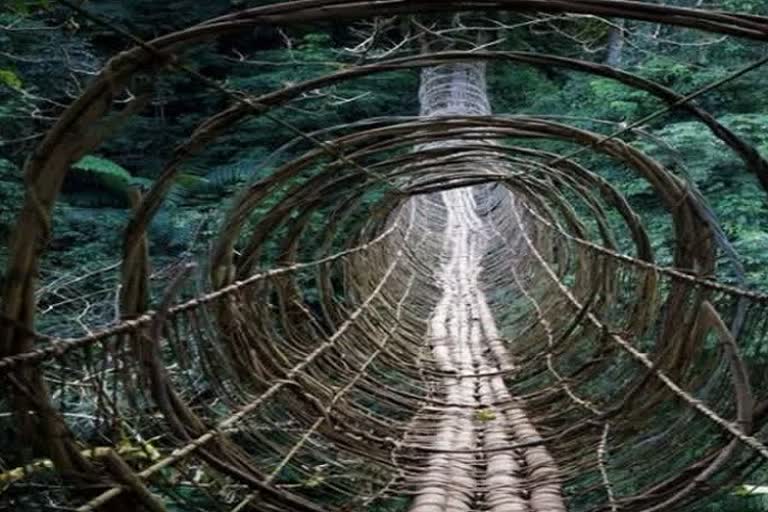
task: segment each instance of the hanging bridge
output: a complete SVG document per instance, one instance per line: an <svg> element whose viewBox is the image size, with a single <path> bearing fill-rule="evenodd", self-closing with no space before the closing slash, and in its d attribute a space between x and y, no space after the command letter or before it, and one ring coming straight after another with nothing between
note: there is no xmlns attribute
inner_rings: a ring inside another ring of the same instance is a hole
<svg viewBox="0 0 768 512"><path fill-rule="evenodd" d="M546 65L604 77L652 94L668 105L654 117L678 108L711 132L768 188L768 165L756 150L694 102L696 94L685 96L639 76L604 65L557 56L523 52L445 51L370 63L259 96L248 95L207 79L183 63L186 48L256 26L480 9L607 16L666 23L761 41L768 40L768 18L626 1L407 1L369 2L306 0L244 10L147 42L114 57L58 121L25 165L27 193L12 243L0 325L0 370L14 422L20 466L0 475L18 510L35 510L41 497L80 512L100 510L349 511L472 512L663 511L685 507L721 488L738 483L768 461L766 368L745 355L745 347L765 344L768 295L717 278L728 261L720 229L704 203L685 181L619 137L633 126L607 136L543 118L493 114L484 72L489 65ZM136 203L124 237L117 321L75 338L36 331L37 272L41 249L55 226L53 208L69 165L101 144L122 121L141 110L147 97L121 105L114 101L136 75L189 73L232 101L230 106L203 122L179 147L156 182ZM246 120L263 115L295 131L273 111L306 92L363 76L408 69L421 73L419 116L373 119L295 134L305 153L279 163L272 174L243 188L228 206L205 261L183 268L159 290L150 281L147 229L185 161ZM645 179L666 210L675 240L672 265L657 264L645 225L616 187L576 159L588 151L614 160ZM66 404L88 400L95 429L86 434ZM572 153L553 154L535 143L551 140L573 144ZM267 248L277 248L280 260L273 268L262 265Z"/></svg>

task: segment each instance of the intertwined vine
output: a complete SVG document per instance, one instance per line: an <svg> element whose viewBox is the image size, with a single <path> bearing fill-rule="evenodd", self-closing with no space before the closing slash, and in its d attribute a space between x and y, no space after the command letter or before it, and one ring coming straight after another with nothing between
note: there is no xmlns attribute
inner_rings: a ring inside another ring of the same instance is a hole
<svg viewBox="0 0 768 512"><path fill-rule="evenodd" d="M249 9L146 42L114 57L62 116L26 162L26 196L13 239L2 305L0 371L15 420L20 466L1 475L11 487L34 479L53 500L82 512L105 508L162 511L171 503L216 510L383 510L444 511L668 510L685 506L746 476L768 460L766 369L743 355L745 346L766 343L766 295L721 281L723 238L705 203L682 179L619 137L643 118L609 137L540 117L491 114L484 74L486 65L536 65L596 74L654 95L669 105L653 117L680 108L720 139L768 189L768 165L756 150L696 104L694 98L719 84L685 96L644 78L606 65L527 52L445 51L379 61L254 97L207 78L185 64L185 52L196 45L257 26L474 10L586 14L666 23L763 41L768 40L768 18L618 0L401 1L377 2L306 0ZM69 167L91 152L150 101L151 95L115 102L133 78L185 72L231 101L228 107L201 123L171 156L161 176L145 194L136 194L122 249L119 320L78 339L39 334L35 329L37 269L42 248L55 226L52 210ZM186 161L230 130L259 115L294 131L301 156L282 159L272 174L243 188L228 207L205 260L179 270L158 294L151 286L147 229ZM368 119L310 132L296 129L274 112L301 94L358 77L402 69L422 70L421 116ZM600 153L645 178L666 210L675 240L672 266L657 265L644 224L615 186L576 160L586 152ZM84 435L64 405L78 398L90 403L98 428ZM574 152L556 155L536 143L552 140L573 144ZM277 247L278 265L264 268L264 252ZM629 252L618 249L619 236L633 241ZM19 503L35 503L29 490Z"/></svg>

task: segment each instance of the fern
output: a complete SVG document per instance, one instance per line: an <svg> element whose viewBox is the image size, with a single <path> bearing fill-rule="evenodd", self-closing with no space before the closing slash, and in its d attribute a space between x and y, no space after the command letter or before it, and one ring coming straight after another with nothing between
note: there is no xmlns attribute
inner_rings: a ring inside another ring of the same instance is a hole
<svg viewBox="0 0 768 512"><path fill-rule="evenodd" d="M72 165L73 175L108 191L113 193L123 199L127 199L130 187L135 184L133 176L123 167L111 160L97 156L89 155L84 157Z"/></svg>
<svg viewBox="0 0 768 512"><path fill-rule="evenodd" d="M149 188L153 180L132 176L128 170L111 160L100 156L88 155L72 165L73 177L78 180L108 192L123 204L128 206L129 192L132 187ZM203 188L208 185L208 180L193 174L181 173L175 179L174 184L168 194L169 202L174 205L180 202L187 196L188 192ZM77 190L77 194L81 196L88 191Z"/></svg>
<svg viewBox="0 0 768 512"><path fill-rule="evenodd" d="M173 185L167 195L168 200L172 205L177 206L183 203L189 203L200 190L205 190L210 184L206 178L194 174L186 173L181 173L176 176Z"/></svg>

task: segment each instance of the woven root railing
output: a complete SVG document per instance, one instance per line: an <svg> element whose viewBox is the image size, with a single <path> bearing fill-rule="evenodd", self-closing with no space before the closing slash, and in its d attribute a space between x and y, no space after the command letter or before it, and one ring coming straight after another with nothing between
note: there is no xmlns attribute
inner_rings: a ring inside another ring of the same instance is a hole
<svg viewBox="0 0 768 512"><path fill-rule="evenodd" d="M643 78L605 66L549 55L495 52L443 52L378 62L254 97L212 82L210 87L233 100L231 106L203 122L178 149L153 187L137 201L126 230L120 271L119 320L78 337L35 332L38 251L53 229L52 210L70 164L102 143L114 122L132 116L148 102L141 96L118 112L114 100L134 76L187 71L182 52L193 45L254 26L473 9L590 14L673 24L759 40L768 39L768 18L623 1L369 2L311 0L250 9L159 38L115 57L52 129L25 166L27 195L12 244L0 328L0 370L19 451L2 458L14 463L0 471L1 499L21 511L50 506L73 510L374 511L663 511L682 508L746 477L768 460L766 368L744 350L766 344L767 295L719 281L720 233L699 197L681 180L650 157L623 141L542 118L491 114L484 76L485 64L554 66L614 79L685 111L723 141L767 189L767 165L758 152L688 98ZM302 93L366 75L410 68L422 69L421 116L366 120L298 135L290 147L306 149L298 158L277 154L275 172L238 193L229 206L204 263L182 269L157 293L150 280L147 228L185 160L215 144L218 136L255 116L269 116ZM583 151L593 151L644 177L666 210L676 240L671 265L658 265L641 219L614 186L576 160ZM549 140L573 144L577 151L559 156L534 144ZM265 268L267 248L281 254L277 267Z"/></svg>

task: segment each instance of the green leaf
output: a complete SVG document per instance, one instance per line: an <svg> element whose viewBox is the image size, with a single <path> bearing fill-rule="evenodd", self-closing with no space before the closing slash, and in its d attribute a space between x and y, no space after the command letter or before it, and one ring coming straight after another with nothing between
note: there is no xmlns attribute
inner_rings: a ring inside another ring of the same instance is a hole
<svg viewBox="0 0 768 512"><path fill-rule="evenodd" d="M101 157L91 155L87 155L72 165L72 168L77 170L111 176L117 179L122 179L127 181L131 179L131 174L123 167L111 160Z"/></svg>
<svg viewBox="0 0 768 512"><path fill-rule="evenodd" d="M183 173L176 176L175 181L176 184L186 189L194 189L210 185L210 181L205 178L191 174L187 173Z"/></svg>
<svg viewBox="0 0 768 512"><path fill-rule="evenodd" d="M486 422L494 420L497 418L496 414L493 410L487 409L481 409L476 411L475 415L475 419L482 422Z"/></svg>
<svg viewBox="0 0 768 512"><path fill-rule="evenodd" d="M14 72L10 70L6 69L0 69L0 83L12 88L16 89L20 89L23 84L21 80L18 75Z"/></svg>
<svg viewBox="0 0 768 512"><path fill-rule="evenodd" d="M304 484L305 487L311 488L315 488L320 486L324 483L325 479L323 475L319 473L315 473L309 478L308 478Z"/></svg>
<svg viewBox="0 0 768 512"><path fill-rule="evenodd" d="M87 155L72 165L72 170L99 185L119 195L127 196L128 191L134 180L129 171L113 161L102 157L91 155Z"/></svg>

